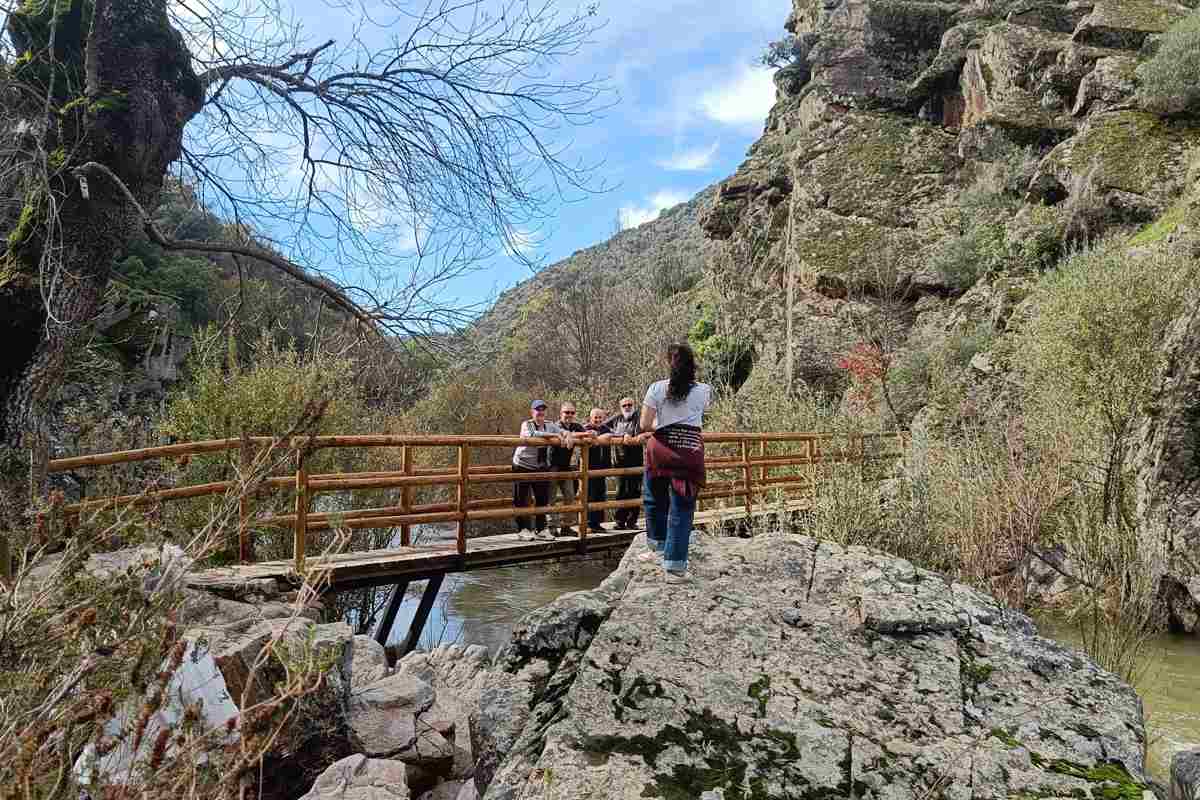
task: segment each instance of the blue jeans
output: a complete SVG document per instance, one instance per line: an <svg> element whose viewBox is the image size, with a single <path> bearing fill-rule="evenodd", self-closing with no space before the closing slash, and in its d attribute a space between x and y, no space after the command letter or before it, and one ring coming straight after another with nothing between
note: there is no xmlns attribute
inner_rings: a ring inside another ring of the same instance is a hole
<svg viewBox="0 0 1200 800"><path fill-rule="evenodd" d="M652 477L645 475L643 482L643 502L646 518L648 545L663 554L663 565L666 570L683 571L687 568L688 550L696 502L696 498L678 495L671 485L671 479L666 477Z"/></svg>

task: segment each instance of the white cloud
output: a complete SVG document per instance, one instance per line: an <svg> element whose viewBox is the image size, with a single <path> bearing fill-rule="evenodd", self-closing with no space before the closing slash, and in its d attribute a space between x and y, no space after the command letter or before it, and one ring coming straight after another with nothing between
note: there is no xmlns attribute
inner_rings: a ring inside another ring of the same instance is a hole
<svg viewBox="0 0 1200 800"><path fill-rule="evenodd" d="M509 230L508 239L504 244L505 249L511 256L530 256L542 242L535 232L520 227L516 227Z"/></svg>
<svg viewBox="0 0 1200 800"><path fill-rule="evenodd" d="M714 142L710 147L699 147L673 154L670 158L655 162L659 166L668 170L681 171L699 171L707 169L713 162L719 148L719 142Z"/></svg>
<svg viewBox="0 0 1200 800"><path fill-rule="evenodd" d="M720 123L742 127L756 126L761 127L775 100L775 88L772 76L774 71L741 65L735 78L702 94L700 100L700 111L710 119Z"/></svg>
<svg viewBox="0 0 1200 800"><path fill-rule="evenodd" d="M619 221L622 229L628 229L645 223L657 218L662 211L689 200L692 195L676 190L661 190L650 197L645 205L634 204L623 206L619 209Z"/></svg>

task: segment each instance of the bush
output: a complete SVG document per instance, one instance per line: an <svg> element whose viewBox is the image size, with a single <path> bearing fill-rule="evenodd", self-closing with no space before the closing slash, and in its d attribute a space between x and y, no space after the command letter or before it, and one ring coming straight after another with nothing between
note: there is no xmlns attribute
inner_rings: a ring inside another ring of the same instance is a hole
<svg viewBox="0 0 1200 800"><path fill-rule="evenodd" d="M813 43L812 38L789 34L779 40L769 42L759 59L761 65L770 68L786 67L792 64L806 60Z"/></svg>
<svg viewBox="0 0 1200 800"><path fill-rule="evenodd" d="M1181 310L1185 290L1196 274L1196 262L1159 253L1132 257L1121 242L1114 241L1077 253L1041 280L1031 296L1031 316L1018 332L1013 350L1021 356L1016 365L1023 386L1024 402L1031 426L1044 432L1074 431L1073 449L1078 460L1096 471L1085 479L1100 481L1105 488L1105 519L1125 512L1124 469L1128 439L1150 393L1159 364L1160 347L1165 331Z"/></svg>
<svg viewBox="0 0 1200 800"><path fill-rule="evenodd" d="M191 365L192 379L169 398L159 432L166 438L183 442L235 437L242 435L279 437L290 433L327 434L369 431L378 424L359 395L354 379L356 367L352 361L315 349L302 358L293 346L281 346L265 331L253 349L251 360L243 365L233 353L233 340L210 328L198 337ZM238 452L230 451L217 456L192 458L181 466L179 480L191 484L231 479L239 473ZM366 469L373 459L386 458L384 453L352 449L317 450L306 461L310 473ZM255 532L258 559L283 558L291 555L290 533L274 528ZM209 501L170 504L167 508L182 515L181 522L191 529L205 523L211 510ZM256 513L288 513L293 501L289 491L263 491L254 503ZM327 506L348 502L363 503L366 497L335 495L324 500ZM313 546L324 547L333 534L317 536Z"/></svg>
<svg viewBox="0 0 1200 800"><path fill-rule="evenodd" d="M1148 109L1162 113L1195 112L1200 105L1200 12L1194 12L1175 24L1164 33L1155 54L1137 67L1138 99Z"/></svg>

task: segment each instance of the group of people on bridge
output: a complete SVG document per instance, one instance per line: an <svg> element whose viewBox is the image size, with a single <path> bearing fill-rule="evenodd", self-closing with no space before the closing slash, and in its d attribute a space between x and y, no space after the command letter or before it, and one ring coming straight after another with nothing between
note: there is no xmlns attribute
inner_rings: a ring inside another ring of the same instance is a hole
<svg viewBox="0 0 1200 800"><path fill-rule="evenodd" d="M686 344L669 346L666 356L669 378L653 383L647 390L639 412L633 397L621 398L619 412L611 414L600 408L591 409L586 423L579 423L577 407L569 401L561 404L558 422L547 420L548 403L537 398L530 403L531 416L519 427L522 438L558 436L558 444L517 446L511 465L515 473L576 472L578 446L590 446L588 469L631 468L645 467L643 474L618 476L617 501L642 498L650 550L640 558L661 561L670 581L686 580L687 553L698 491L705 485L704 450L702 436L703 414L712 402L712 386L697 382L695 354ZM607 477L589 477L585 487L577 487L575 477L514 482L514 507L547 507L561 497L565 504L573 506L578 491L586 491L589 503L607 500ZM527 540L556 538L544 513L516 518L519 537ZM640 508L616 508L614 519L617 529L636 529ZM588 511L588 529L603 533L604 510ZM565 513L557 533L566 537L577 534Z"/></svg>

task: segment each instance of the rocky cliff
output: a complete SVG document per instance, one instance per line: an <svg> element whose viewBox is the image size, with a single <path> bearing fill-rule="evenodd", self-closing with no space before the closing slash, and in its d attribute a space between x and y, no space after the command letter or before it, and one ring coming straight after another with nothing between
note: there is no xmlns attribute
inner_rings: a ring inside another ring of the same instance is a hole
<svg viewBox="0 0 1200 800"><path fill-rule="evenodd" d="M999 243L1020 249L1044 236L1059 238L1062 226L1089 226L1081 207L1108 225L1136 225L1156 218L1181 191L1185 150L1200 139L1198 127L1139 109L1135 101L1134 68L1162 31L1190 10L1168 0L983 0L951 2L900 0L795 0L785 27L797 38L797 61L776 73L777 99L762 136L737 174L719 185L717 200L701 219L706 232L735 253L746 294L772 295L775 302L760 306L771 320L756 327L768 340L759 344L761 371L793 381L823 381L833 374L833 361L856 335L846 324L843 298L900 290L913 313L938 310L937 299L958 297L979 275L955 276L938 267L939 257L981 211L970 195L989 171L1001 166L1025 202L996 216ZM1039 253L1028 253L1033 263L1001 265L1016 275L1038 265ZM1030 162L1012 169L1014 152Z"/></svg>

